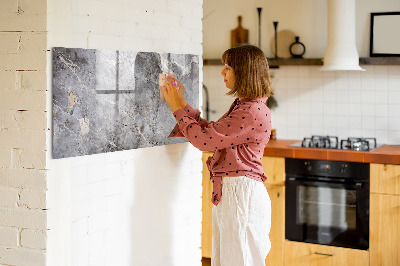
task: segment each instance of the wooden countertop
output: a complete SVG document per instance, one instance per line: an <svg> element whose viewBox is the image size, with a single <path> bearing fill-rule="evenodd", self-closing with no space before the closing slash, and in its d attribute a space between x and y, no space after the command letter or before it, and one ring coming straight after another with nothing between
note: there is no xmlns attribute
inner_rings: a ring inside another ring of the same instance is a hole
<svg viewBox="0 0 400 266"><path fill-rule="evenodd" d="M264 156L271 156L291 158L311 159L322 160L347 161L356 162L374 163L395 164L400 164L400 145L384 145L378 148L368 152L364 151L338 150L311 148L290 147L289 145L302 141L300 140L270 140L264 151Z"/></svg>

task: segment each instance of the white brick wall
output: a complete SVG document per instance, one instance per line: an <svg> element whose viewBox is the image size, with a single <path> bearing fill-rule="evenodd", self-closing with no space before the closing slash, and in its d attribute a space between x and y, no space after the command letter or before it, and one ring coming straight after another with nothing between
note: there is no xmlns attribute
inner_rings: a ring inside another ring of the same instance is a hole
<svg viewBox="0 0 400 266"><path fill-rule="evenodd" d="M45 251L47 215L46 209L46 132L47 128L46 117L46 42L47 38L46 27L46 9L47 1L21 1L5 0L0 2L0 129L0 265L45 265Z"/></svg>
<svg viewBox="0 0 400 266"><path fill-rule="evenodd" d="M187 143L57 160L51 159L51 137L50 132L47 136L48 142L48 190L47 197L48 219L47 264L60 266L81 265L127 265L201 265L201 190L202 170L201 153ZM202 0L158 0L154 1L140 0L103 0L99 1L79 0L49 0L48 5L48 49L58 46L97 49L112 49L196 54L202 57L202 22ZM48 87L51 88L51 73L48 73ZM50 54L48 60L48 69L52 69ZM51 94L47 99L47 105L51 107ZM51 115L48 119L50 129Z"/></svg>

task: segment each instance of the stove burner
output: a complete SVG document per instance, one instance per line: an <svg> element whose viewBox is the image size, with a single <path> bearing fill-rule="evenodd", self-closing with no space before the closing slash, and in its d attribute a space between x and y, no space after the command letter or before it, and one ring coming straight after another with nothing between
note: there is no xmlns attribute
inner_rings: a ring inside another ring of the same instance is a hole
<svg viewBox="0 0 400 266"><path fill-rule="evenodd" d="M376 138L347 138L349 139L345 139L341 140L341 149L349 150L364 151L368 151L372 149L375 149L377 146Z"/></svg>
<svg viewBox="0 0 400 266"><path fill-rule="evenodd" d="M347 150L362 151L370 151L378 147L376 140L376 138L368 138L354 137L350 137L346 139L342 139L340 142L340 147L339 144L338 137L334 136L322 136L314 135L310 138L304 138L302 142L289 145L295 147L314 148L337 149Z"/></svg>
<svg viewBox="0 0 400 266"><path fill-rule="evenodd" d="M334 136L320 136L314 135L310 138L304 138L302 142L301 147L316 148L325 148L338 149L338 137Z"/></svg>

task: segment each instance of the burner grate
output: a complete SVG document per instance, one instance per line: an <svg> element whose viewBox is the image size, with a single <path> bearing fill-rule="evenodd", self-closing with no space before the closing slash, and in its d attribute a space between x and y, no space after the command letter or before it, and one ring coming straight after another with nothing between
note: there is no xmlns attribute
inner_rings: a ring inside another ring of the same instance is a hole
<svg viewBox="0 0 400 266"><path fill-rule="evenodd" d="M347 138L349 139L345 139L341 140L341 149L348 150L364 151L368 151L372 149L375 149L377 146L376 138Z"/></svg>
<svg viewBox="0 0 400 266"><path fill-rule="evenodd" d="M302 147L315 148L323 148L338 149L338 137L334 136L322 136L314 135L310 138L304 138L302 142Z"/></svg>

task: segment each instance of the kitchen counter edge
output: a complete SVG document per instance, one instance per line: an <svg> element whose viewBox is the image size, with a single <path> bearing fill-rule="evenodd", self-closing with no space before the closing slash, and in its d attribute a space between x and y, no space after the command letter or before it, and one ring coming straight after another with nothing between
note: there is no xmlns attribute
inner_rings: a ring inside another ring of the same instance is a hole
<svg viewBox="0 0 400 266"><path fill-rule="evenodd" d="M400 145L384 145L369 152L365 151L341 150L331 149L305 148L295 147L290 147L289 145L302 141L300 140L270 140L264 151L264 156L266 156L306 159L325 160L342 161L355 162L372 163L393 164L400 165Z"/></svg>

